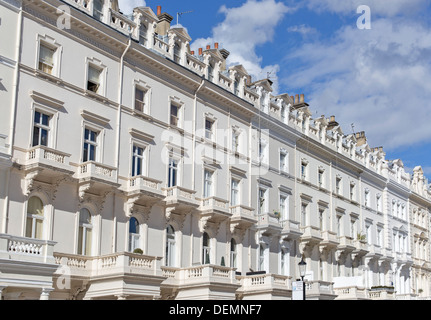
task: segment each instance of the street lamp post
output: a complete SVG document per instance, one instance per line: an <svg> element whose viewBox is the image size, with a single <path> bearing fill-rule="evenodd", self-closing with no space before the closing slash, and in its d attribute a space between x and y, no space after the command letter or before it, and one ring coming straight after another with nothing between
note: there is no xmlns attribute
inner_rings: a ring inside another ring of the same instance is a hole
<svg viewBox="0 0 431 320"><path fill-rule="evenodd" d="M299 266L300 276L303 283L303 300L306 300L306 292L304 279L306 271L306 263L302 256L302 258L298 265Z"/></svg>

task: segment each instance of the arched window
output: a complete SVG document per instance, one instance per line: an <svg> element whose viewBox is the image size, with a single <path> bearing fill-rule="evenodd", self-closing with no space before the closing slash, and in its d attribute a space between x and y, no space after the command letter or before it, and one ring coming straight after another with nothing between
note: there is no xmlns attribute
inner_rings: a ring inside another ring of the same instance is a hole
<svg viewBox="0 0 431 320"><path fill-rule="evenodd" d="M231 242L230 259L230 267L235 268L237 267L237 246L236 242L232 237Z"/></svg>
<svg viewBox="0 0 431 320"><path fill-rule="evenodd" d="M202 258L203 264L210 264L210 240L208 235L205 231L203 234L203 247Z"/></svg>
<svg viewBox="0 0 431 320"><path fill-rule="evenodd" d="M134 217L131 217L129 221L129 251L132 252L136 249L139 248L140 239L139 224L138 220Z"/></svg>
<svg viewBox="0 0 431 320"><path fill-rule="evenodd" d="M43 204L41 200L37 197L31 197L28 201L27 212L26 235L26 237L38 239L42 239L43 228L44 212Z"/></svg>
<svg viewBox="0 0 431 320"><path fill-rule="evenodd" d="M90 256L91 255L92 233L92 228L93 228L91 215L88 209L82 208L79 214L79 223L78 246L78 254Z"/></svg>
<svg viewBox="0 0 431 320"><path fill-rule="evenodd" d="M175 266L175 247L176 243L175 238L175 232L174 228L170 225L169 225L166 230L166 235L167 233L166 240L166 266L173 267Z"/></svg>

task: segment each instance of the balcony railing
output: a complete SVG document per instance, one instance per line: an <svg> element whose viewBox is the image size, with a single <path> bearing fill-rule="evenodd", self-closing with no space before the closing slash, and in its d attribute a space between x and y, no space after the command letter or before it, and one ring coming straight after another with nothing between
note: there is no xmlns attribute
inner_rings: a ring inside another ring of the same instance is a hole
<svg viewBox="0 0 431 320"><path fill-rule="evenodd" d="M71 170L69 164L69 160L70 154L65 153L60 151L43 146L36 146L26 151L26 160L25 164L28 165L38 164L45 165L56 168L66 170Z"/></svg>
<svg viewBox="0 0 431 320"><path fill-rule="evenodd" d="M149 189L153 191L161 192L161 188L160 187L161 181L147 177L143 176L136 176L128 179L127 187L128 191L132 191L145 189Z"/></svg>
<svg viewBox="0 0 431 320"><path fill-rule="evenodd" d="M89 257L85 256L59 253L54 253L56 264L68 267L71 275L84 277L103 276L120 273L128 273L138 275L142 274L162 276L160 265L161 258L159 257L149 256L124 252L120 252L118 253L96 257Z"/></svg>
<svg viewBox="0 0 431 320"><path fill-rule="evenodd" d="M93 7L93 0L67 0L67 1L76 7L90 15L92 15Z"/></svg>
<svg viewBox="0 0 431 320"><path fill-rule="evenodd" d="M351 287L335 288L334 291L337 296L337 300L359 300L368 299L368 293L366 289L361 287L353 286Z"/></svg>
<svg viewBox="0 0 431 320"><path fill-rule="evenodd" d="M29 261L43 263L54 263L53 250L56 242L52 241L35 239L31 238L21 237L14 236L6 234L0 234L0 258L8 259L12 259L20 261Z"/></svg>
<svg viewBox="0 0 431 320"><path fill-rule="evenodd" d="M335 297L335 294L333 288L333 284L332 282L322 281L318 280L320 281L307 281L305 282L306 290L306 295L309 296L334 295Z"/></svg>
<svg viewBox="0 0 431 320"><path fill-rule="evenodd" d="M254 275L244 276L238 278L241 282L243 292L244 291L251 291L259 289L260 290L265 289L269 290L279 288L277 289L292 290L291 283L291 277L282 275L274 274L258 274Z"/></svg>
<svg viewBox="0 0 431 320"><path fill-rule="evenodd" d="M132 34L130 35L134 35L137 27L136 23L132 21L123 15L119 13L114 10L110 9L111 18L111 22L110 23L112 27L127 35Z"/></svg>
<svg viewBox="0 0 431 320"><path fill-rule="evenodd" d="M98 178L108 182L115 183L117 182L117 172L116 168L106 165L92 161L89 161L78 165L77 177L78 179L93 178Z"/></svg>
<svg viewBox="0 0 431 320"><path fill-rule="evenodd" d="M184 268L180 268L160 267L163 271L163 275L167 278L169 282L173 282L179 285L190 285L200 283L205 283L209 285L215 282L219 282L232 284L236 284L237 282L235 275L235 269L228 267L212 265L201 265L192 267Z"/></svg>

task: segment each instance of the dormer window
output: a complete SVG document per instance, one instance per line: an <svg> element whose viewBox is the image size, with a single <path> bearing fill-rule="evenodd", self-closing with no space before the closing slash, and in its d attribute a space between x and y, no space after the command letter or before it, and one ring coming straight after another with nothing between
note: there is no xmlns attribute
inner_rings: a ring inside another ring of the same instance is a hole
<svg viewBox="0 0 431 320"><path fill-rule="evenodd" d="M148 30L147 25L141 22L140 28L139 39L139 43L144 46L147 46L147 36Z"/></svg>
<svg viewBox="0 0 431 320"><path fill-rule="evenodd" d="M93 3L93 15L96 19L101 20L103 19L103 12L104 0L94 0Z"/></svg>
<svg viewBox="0 0 431 320"><path fill-rule="evenodd" d="M208 66L208 79L209 81L213 81L214 77L214 66L210 63Z"/></svg>
<svg viewBox="0 0 431 320"><path fill-rule="evenodd" d="M234 83L234 94L237 95L239 94L239 81L236 77Z"/></svg>
<svg viewBox="0 0 431 320"><path fill-rule="evenodd" d="M180 63L181 61L181 48L179 44L177 43L175 43L174 50L174 60L176 63Z"/></svg>

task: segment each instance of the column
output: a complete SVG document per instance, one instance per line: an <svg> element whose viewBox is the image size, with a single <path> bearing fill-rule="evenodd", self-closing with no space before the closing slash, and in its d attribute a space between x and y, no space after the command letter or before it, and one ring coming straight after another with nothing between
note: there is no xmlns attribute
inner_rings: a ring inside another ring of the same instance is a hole
<svg viewBox="0 0 431 320"><path fill-rule="evenodd" d="M40 296L40 300L49 300L50 293L55 289L51 288L42 288L42 291Z"/></svg>
<svg viewBox="0 0 431 320"><path fill-rule="evenodd" d="M3 290L7 288L7 286L0 286L0 300L3 300L3 298L2 294Z"/></svg>

